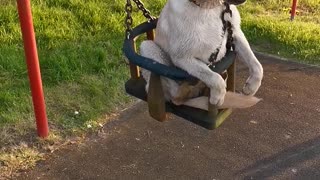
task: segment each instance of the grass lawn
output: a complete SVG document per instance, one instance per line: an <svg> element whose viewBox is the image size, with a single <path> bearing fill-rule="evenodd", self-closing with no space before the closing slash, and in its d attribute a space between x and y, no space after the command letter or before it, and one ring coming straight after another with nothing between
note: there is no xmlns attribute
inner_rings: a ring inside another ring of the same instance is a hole
<svg viewBox="0 0 320 180"><path fill-rule="evenodd" d="M128 69L125 64L121 49L124 36L124 6L125 0L114 0L110 1L100 0L32 0L33 13L46 101L48 117L53 139L62 139L70 135L81 134L91 127L95 128L105 121L104 116L133 100L124 94L124 82L129 76ZM39 144L35 137L35 126L32 106L18 18L15 2L11 0L1 0L0 5L0 157L0 171L27 164L31 164L42 157L41 150L36 148ZM289 8L291 4L289 0L250 0L245 6L241 6L240 10L243 17L242 27L250 42L258 50L300 60L305 63L320 64L320 0L306 0L299 2L299 15L293 23L289 21ZM158 15L166 0L145 0L145 4L154 15ZM135 10L134 17L135 24L144 21L143 16ZM17 150L16 145L20 146L28 150ZM12 158L13 153L16 158Z"/></svg>
<svg viewBox="0 0 320 180"><path fill-rule="evenodd" d="M289 13L291 0L269 0L265 1L257 0L250 0L245 6L241 6L240 10L243 17L242 23L242 27L251 44L256 47L259 51L263 51L285 57L297 59L302 62L312 64L320 64L320 0L309 0L299 1L299 5L298 8L299 14L293 22L288 21L290 15Z"/></svg>

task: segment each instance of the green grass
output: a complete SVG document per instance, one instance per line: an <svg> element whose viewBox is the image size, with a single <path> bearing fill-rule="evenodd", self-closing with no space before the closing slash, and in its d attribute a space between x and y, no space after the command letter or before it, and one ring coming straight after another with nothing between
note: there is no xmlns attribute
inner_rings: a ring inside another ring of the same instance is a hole
<svg viewBox="0 0 320 180"><path fill-rule="evenodd" d="M123 83L128 77L128 72L121 50L123 35L123 27L119 20L123 18L124 14L121 8L123 4L108 5L105 1L90 1L85 3L79 0L67 1L48 0L44 1L32 1L33 5L34 24L36 32L42 74L47 105L48 117L51 126L59 129L65 134L83 129L87 122L100 118L104 114L110 112L120 105L127 103L131 99L123 93ZM17 138L27 133L17 128L21 124L23 129L35 129L26 68L21 40L20 30L15 4L9 4L0 7L0 102L0 125L0 129L12 129L12 134L0 137L0 144L4 145L12 143L8 139ZM74 115L74 111L79 111L80 115Z"/></svg>
<svg viewBox="0 0 320 180"><path fill-rule="evenodd" d="M127 104L131 100L124 92L124 82L129 76L128 69L124 62L121 49L124 36L124 28L123 21L125 16L124 7L125 0L114 0L110 1L102 0L32 0L33 14L46 101L48 117L51 129L60 136L65 136L86 130L88 124L96 124L107 114L114 111L116 107ZM320 64L320 0L305 0L300 2L299 10L300 14L294 22L289 21L288 9L291 4L289 0L250 0L247 4L239 8L243 17L242 27L250 42L258 50L300 60L300 61L312 64ZM1 0L0 5L0 141L1 147L13 145L20 141L29 139L35 136L35 127L33 111L21 38L19 22L15 3L11 0ZM158 15L166 0L145 0L145 4L154 15ZM134 16L135 25L144 21L143 15L135 9ZM75 115L74 111L80 111L79 115Z"/></svg>
<svg viewBox="0 0 320 180"><path fill-rule="evenodd" d="M289 0L284 1L280 0L275 0L261 1L258 0L254 1L249 1L245 6L241 6L240 10L243 17L242 24L242 28L250 42L254 46L260 51L262 51L283 56L289 58L293 58L305 63L316 64L320 64L320 48L319 44L320 40L320 0L311 0L299 1L299 5L298 8L299 14L293 22L289 21L290 14L289 13L291 5L291 1Z"/></svg>

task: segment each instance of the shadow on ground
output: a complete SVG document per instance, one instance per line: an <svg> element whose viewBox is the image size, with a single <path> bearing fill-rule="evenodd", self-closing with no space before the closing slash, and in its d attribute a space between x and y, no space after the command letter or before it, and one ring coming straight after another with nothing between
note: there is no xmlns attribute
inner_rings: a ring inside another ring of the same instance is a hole
<svg viewBox="0 0 320 180"><path fill-rule="evenodd" d="M242 174L246 174L245 179L264 179L271 178L280 174L282 174L287 171L291 171L296 176L292 179L302 179L307 176L310 179L319 179L320 175L320 136L316 138L295 146L291 147L280 152L274 155L261 160L247 167L240 171L237 175ZM298 172L297 166L300 170ZM319 160L316 163L315 160Z"/></svg>

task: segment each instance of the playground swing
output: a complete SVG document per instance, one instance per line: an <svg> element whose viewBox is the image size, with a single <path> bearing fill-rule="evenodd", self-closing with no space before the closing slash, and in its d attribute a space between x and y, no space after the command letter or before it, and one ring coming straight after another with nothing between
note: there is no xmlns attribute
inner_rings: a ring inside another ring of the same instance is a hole
<svg viewBox="0 0 320 180"><path fill-rule="evenodd" d="M178 106L170 102L166 102L160 79L161 76L180 81L192 81L197 80L186 72L176 67L172 67L161 64L151 59L142 56L137 53L136 46L136 41L139 36L143 34L146 34L148 40L154 40L154 30L157 24L157 19L151 16L150 12L145 8L143 3L139 0L132 0L143 13L143 14L147 19L147 21L132 29L131 27L133 22L131 14L133 8L130 0L126 0L126 4L125 8L126 12L126 36L124 41L123 50L126 57L128 58L129 62L131 77L125 84L126 92L130 95L145 101L148 103L149 112L150 116L157 120L162 122L166 120L166 113L169 112L210 130L214 129L220 126L232 112L232 109L227 109L219 110L216 106L209 103L208 111L203 110L183 105ZM228 77L227 82L227 91L235 91L235 62L236 55L234 51L229 50L223 59L217 63L215 65L212 70L220 74L227 70ZM146 81L140 76L139 67L149 70L151 74L149 85L148 94L145 90Z"/></svg>

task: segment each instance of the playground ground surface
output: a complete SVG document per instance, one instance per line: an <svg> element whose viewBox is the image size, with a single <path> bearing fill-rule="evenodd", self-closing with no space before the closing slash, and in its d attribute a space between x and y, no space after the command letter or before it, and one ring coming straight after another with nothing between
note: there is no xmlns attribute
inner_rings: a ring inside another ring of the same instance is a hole
<svg viewBox="0 0 320 180"><path fill-rule="evenodd" d="M162 123L155 121L148 116L146 103L140 102L129 108L112 121L104 126L98 134L90 136L85 142L68 146L55 152L46 160L39 163L35 169L21 173L20 179L197 179L263 179L267 178L276 179L318 179L320 175L320 102L320 68L289 62L276 60L267 56L258 55L265 69L265 77L261 88L257 96L263 98L262 102L252 108L243 110L235 110L229 119L218 129L211 131L204 129L175 116L170 115L169 121ZM240 65L237 70L238 78L238 88L240 88L247 76L247 69Z"/></svg>

